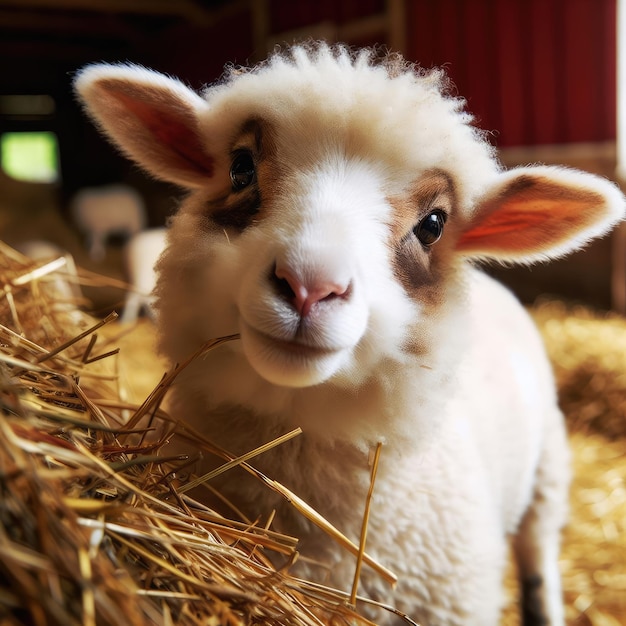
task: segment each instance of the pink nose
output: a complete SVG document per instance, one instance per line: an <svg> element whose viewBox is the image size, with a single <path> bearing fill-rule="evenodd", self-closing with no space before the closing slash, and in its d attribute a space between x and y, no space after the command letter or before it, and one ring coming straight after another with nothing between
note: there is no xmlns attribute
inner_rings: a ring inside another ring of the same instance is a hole
<svg viewBox="0 0 626 626"><path fill-rule="evenodd" d="M276 267L275 274L277 278L286 281L290 292L288 294L294 307L301 317L308 316L313 306L320 302L330 300L337 297L346 297L349 290L349 285L345 285L327 279L320 276L311 278L305 281L301 280L297 275L285 267Z"/></svg>

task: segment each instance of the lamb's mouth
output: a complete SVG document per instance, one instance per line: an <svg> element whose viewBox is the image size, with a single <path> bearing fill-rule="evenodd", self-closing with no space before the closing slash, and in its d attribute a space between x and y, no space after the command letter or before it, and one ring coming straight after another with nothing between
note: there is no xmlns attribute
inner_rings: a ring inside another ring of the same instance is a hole
<svg viewBox="0 0 626 626"><path fill-rule="evenodd" d="M250 333L255 341L259 342L265 347L274 351L283 353L286 355L303 359L313 359L332 355L341 351L342 348L314 346L294 340L286 340L273 337L259 330L248 324L245 324L245 330L242 328L242 335L246 331Z"/></svg>
<svg viewBox="0 0 626 626"><path fill-rule="evenodd" d="M252 368L263 378L272 384L292 388L300 388L320 384L332 376L341 368L346 356L346 347L312 345L299 341L279 339L261 331L244 322L240 327L244 354Z"/></svg>

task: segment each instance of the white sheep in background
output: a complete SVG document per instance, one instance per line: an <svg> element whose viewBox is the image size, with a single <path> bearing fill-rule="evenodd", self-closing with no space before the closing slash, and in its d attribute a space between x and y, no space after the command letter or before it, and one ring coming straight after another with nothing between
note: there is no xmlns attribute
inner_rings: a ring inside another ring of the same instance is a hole
<svg viewBox="0 0 626 626"><path fill-rule="evenodd" d="M568 449L549 364L535 328L513 295L473 266L478 259L526 263L562 255L607 231L624 213L624 198L612 183L582 172L541 166L503 171L460 99L450 96L442 72L417 70L394 55L378 62L371 51L354 52L322 45L291 48L253 69L232 69L222 81L199 95L177 81L141 67L98 65L86 68L77 78L76 89L95 121L128 156L157 176L190 190L172 223L167 248L159 264L158 309L162 350L178 363L211 338L240 332L241 341L223 345L186 369L172 389L172 410L228 450L241 454L298 425L305 434L255 460L259 469L288 486L349 536L357 541L369 479L368 454L379 441L383 446L368 534L368 552L399 575L395 591L369 570L362 573L362 590L370 597L394 604L425 626L494 626L504 601L502 580L507 554L507 535L514 535L522 585L524 624L564 624L558 560L560 530L566 519L569 480ZM276 526L301 538L301 553L326 564L328 582L349 589L355 560L272 493L236 471L225 474L222 491L253 518L277 509ZM313 577L314 565L302 561L300 572Z"/></svg>
<svg viewBox="0 0 626 626"><path fill-rule="evenodd" d="M129 186L121 184L113 184L100 187L86 187L77 192L72 199L71 206L71 213L76 224L81 231L87 235L89 255L95 261L103 261L106 255L106 241L112 235L119 235L129 238L144 228L146 224L146 213L143 200L138 192Z"/></svg>
<svg viewBox="0 0 626 626"><path fill-rule="evenodd" d="M164 249L166 242L166 228L155 228L143 231L133 236L127 244L125 250L126 267L131 287L127 293L121 322L130 323L136 320L142 309L152 318L154 314L153 310L154 302L153 292L156 282L155 265Z"/></svg>

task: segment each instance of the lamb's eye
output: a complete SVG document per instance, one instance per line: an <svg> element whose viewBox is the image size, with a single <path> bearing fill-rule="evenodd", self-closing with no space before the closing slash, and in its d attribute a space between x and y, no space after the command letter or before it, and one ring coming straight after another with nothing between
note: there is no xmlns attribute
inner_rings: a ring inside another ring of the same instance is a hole
<svg viewBox="0 0 626 626"><path fill-rule="evenodd" d="M254 161L252 154L249 151L243 150L236 153L233 159L230 170L230 175L233 191L239 191L249 186L255 181L256 173Z"/></svg>
<svg viewBox="0 0 626 626"><path fill-rule="evenodd" d="M435 209L423 218L413 231L418 240L426 247L429 247L436 243L442 236L445 222L447 216L441 209Z"/></svg>

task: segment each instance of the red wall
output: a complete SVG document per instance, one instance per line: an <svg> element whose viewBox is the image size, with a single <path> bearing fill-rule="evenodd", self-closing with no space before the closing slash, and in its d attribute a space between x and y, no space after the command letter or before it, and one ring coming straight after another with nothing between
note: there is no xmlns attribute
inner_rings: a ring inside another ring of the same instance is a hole
<svg viewBox="0 0 626 626"><path fill-rule="evenodd" d="M494 141L498 146L611 141L616 135L615 79L616 65L616 0L409 0L407 3L408 57L424 66L445 65L460 94L468 98L468 108L477 116L480 127L495 131Z"/></svg>
<svg viewBox="0 0 626 626"><path fill-rule="evenodd" d="M475 114L479 126L493 132L493 142L500 147L506 146L611 141L616 137L616 0L405 0L407 57L426 67L445 65L460 94L468 99L468 109ZM255 49L252 12L242 4L240 10L225 13L217 23L209 26L187 24L155 42L151 54L158 69L176 74L196 87L217 79L225 62L245 63L264 54L264 49ZM270 36L331 22L341 29L370 16L385 14L387 2L382 0L268 0L267 24ZM353 44L389 43L388 33L370 32L364 39L347 42Z"/></svg>

